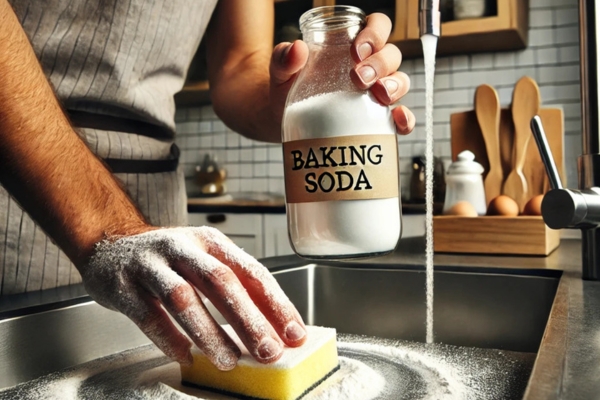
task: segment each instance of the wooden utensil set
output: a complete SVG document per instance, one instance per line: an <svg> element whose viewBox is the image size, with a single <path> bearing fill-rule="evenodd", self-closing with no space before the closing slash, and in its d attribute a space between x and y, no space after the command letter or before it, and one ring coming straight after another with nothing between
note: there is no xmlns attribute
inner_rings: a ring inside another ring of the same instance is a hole
<svg viewBox="0 0 600 400"><path fill-rule="evenodd" d="M541 101L539 89L535 81L528 77L523 77L516 84L513 92L511 108L501 109L498 95L494 88L488 85L480 85L475 92L474 111L454 114L451 116L452 158L456 159L458 153L464 150L470 150L475 154L475 158L484 168L484 183L487 203L500 194L504 194L514 199L518 204L521 212L529 199L546 192L549 188L549 182L538 150L530 129L531 118L535 115L540 115L547 134L550 147L556 159L559 172L564 180L563 149L563 113L561 109L553 108L540 108Z"/></svg>
<svg viewBox="0 0 600 400"><path fill-rule="evenodd" d="M529 199L546 192L549 186L544 166L530 128L530 119L537 114L541 118L550 148L555 159L558 171L564 181L563 133L564 125L562 108L540 108L540 92L534 80L524 76L514 86L511 108L501 109L497 92L490 85L481 85L476 89L473 111L451 114L451 141L452 159L456 160L459 153L465 150L473 152L476 160L484 167L484 184L487 203L502 193L511 197L518 203L521 212ZM548 255L560 244L560 231L552 230L545 225L541 216L520 216L516 217L492 216L467 217L445 215L434 217L434 250L438 252L465 253Z"/></svg>

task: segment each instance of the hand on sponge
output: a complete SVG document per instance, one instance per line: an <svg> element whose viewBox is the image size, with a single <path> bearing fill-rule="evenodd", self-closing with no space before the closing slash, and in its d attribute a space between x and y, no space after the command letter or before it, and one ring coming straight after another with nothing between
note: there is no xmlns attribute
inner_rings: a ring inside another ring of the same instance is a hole
<svg viewBox="0 0 600 400"><path fill-rule="evenodd" d="M242 351L242 355L236 367L229 371L220 371L210 362L202 352L197 349L192 350L194 361L191 366L181 365L182 383L223 393L232 394L246 398L274 400L294 400L299 398L316 386L339 368L336 343L336 329L312 326L307 326L308 340L303 346L295 348L285 348L282 357L274 363L268 364L261 364L254 359L243 345L231 327L225 325L225 329Z"/></svg>

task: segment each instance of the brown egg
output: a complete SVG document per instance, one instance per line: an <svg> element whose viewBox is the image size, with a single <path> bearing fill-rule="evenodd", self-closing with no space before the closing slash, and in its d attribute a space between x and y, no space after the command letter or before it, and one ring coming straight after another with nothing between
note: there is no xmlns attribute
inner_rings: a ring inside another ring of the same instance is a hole
<svg viewBox="0 0 600 400"><path fill-rule="evenodd" d="M528 201L525 206L523 214L528 215L542 215L541 208L542 201L544 196L545 195L541 194L536 196L535 196Z"/></svg>
<svg viewBox="0 0 600 400"><path fill-rule="evenodd" d="M470 202L466 201L460 201L456 203L445 212L446 215L450 215L468 217L476 217L478 216L477 212L474 207Z"/></svg>
<svg viewBox="0 0 600 400"><path fill-rule="evenodd" d="M514 217L519 214L519 209L518 204L510 197L505 195L501 195L496 197L490 202L488 206L487 215L496 215L501 216Z"/></svg>

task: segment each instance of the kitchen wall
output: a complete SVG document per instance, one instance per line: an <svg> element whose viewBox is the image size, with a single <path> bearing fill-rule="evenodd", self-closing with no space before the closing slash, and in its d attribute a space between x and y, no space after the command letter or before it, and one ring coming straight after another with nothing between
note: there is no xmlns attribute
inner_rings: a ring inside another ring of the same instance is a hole
<svg viewBox="0 0 600 400"><path fill-rule="evenodd" d="M535 79L540 87L543 106L561 106L565 115L565 161L567 168L567 179L572 185L576 185L576 159L581 153L581 122L579 76L578 0L530 0L529 47L521 52L488 53L438 58L436 67L434 109L434 129L435 155L441 157L447 165L450 161L450 113L472 109L475 88L482 83L491 84L498 90L502 107L510 105L513 86L521 76L527 75ZM211 106L200 108L179 109L176 114L177 130L177 142L182 150L182 164L187 178L192 178L195 166L199 164L206 153L215 155L228 172L227 188L230 192L251 191L284 193L282 158L280 146L248 140L227 128L215 115ZM403 194L407 195L411 166L411 158L424 153L425 141L424 120L425 108L424 68L422 59L404 61L400 69L411 77L412 85L410 93L401 101L416 114L417 124L412 134L398 138ZM188 179L189 193L195 190L192 180Z"/></svg>

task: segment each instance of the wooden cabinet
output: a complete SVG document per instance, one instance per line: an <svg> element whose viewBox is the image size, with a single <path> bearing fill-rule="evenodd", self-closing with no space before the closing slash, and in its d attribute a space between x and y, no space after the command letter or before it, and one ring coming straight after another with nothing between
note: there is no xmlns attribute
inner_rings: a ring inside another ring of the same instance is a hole
<svg viewBox="0 0 600 400"><path fill-rule="evenodd" d="M529 0L497 0L494 14L480 18L459 20L443 22L441 28L441 36L438 43L437 54L442 55L505 51L522 49L527 46L528 30ZM419 35L418 16L419 0L396 0L398 7L401 2L405 8L402 12L406 13L404 18L405 22L398 25L394 40L403 53L404 58L422 57L422 50Z"/></svg>
<svg viewBox="0 0 600 400"><path fill-rule="evenodd" d="M529 0L495 0L491 15L480 18L449 21L442 23L437 55L466 54L480 52L491 52L523 49L527 46L529 6ZM285 28L296 27L301 14L313 7L341 4L357 6L367 13L381 12L389 16L393 25L389 40L400 48L405 59L422 57L422 50L419 35L418 17L419 9L419 0L275 0L275 41L290 40L290 30ZM210 102L207 82L191 80L176 97L177 106L203 105ZM196 61L195 65L203 63Z"/></svg>

